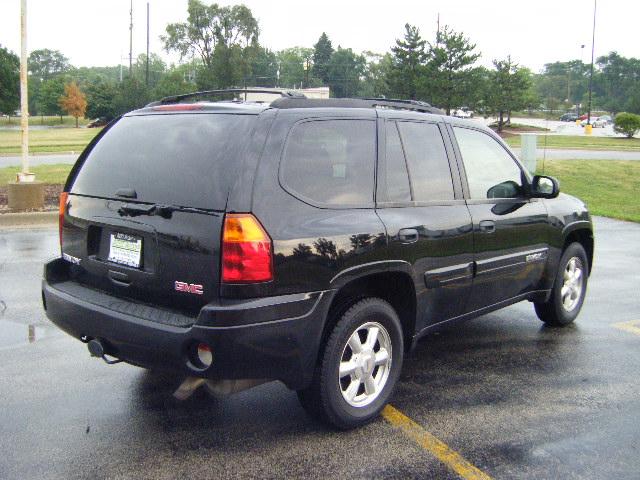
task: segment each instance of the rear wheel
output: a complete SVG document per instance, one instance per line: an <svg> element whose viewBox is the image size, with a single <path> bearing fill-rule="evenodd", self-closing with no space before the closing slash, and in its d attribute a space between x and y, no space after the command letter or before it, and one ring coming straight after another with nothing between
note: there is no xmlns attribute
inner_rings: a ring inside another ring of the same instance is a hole
<svg viewBox="0 0 640 480"><path fill-rule="evenodd" d="M306 389L298 391L299 398L304 408L313 416L340 429L347 429L357 427L366 423L377 417L391 395L400 373L403 356L403 341L401 325L395 310L386 302L377 298L369 298L359 301L346 311L333 329L321 353L311 385Z"/></svg>
<svg viewBox="0 0 640 480"><path fill-rule="evenodd" d="M574 321L581 309L586 292L588 273L588 261L586 253L582 245L576 242L569 245L562 255L551 295L548 301L534 303L536 314L546 324L554 326L564 326Z"/></svg>

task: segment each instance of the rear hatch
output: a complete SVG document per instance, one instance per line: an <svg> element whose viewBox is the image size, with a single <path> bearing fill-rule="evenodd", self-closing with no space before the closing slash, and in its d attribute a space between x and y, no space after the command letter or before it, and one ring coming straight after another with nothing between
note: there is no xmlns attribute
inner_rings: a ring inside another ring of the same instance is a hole
<svg viewBox="0 0 640 480"><path fill-rule="evenodd" d="M72 275L75 281L117 297L127 298L195 315L202 306L218 297L221 229L229 189L233 185L243 153L251 135L256 116L251 114L189 112L185 113L172 112L125 116L109 128L93 147L80 158L67 183L68 199L62 234L62 256L73 264Z"/></svg>

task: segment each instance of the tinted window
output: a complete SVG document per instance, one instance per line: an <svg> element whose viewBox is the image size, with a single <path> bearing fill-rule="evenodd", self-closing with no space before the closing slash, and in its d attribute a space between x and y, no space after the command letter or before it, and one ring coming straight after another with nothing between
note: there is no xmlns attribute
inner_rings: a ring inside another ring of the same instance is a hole
<svg viewBox="0 0 640 480"><path fill-rule="evenodd" d="M289 136L281 169L282 179L285 186L305 199L318 203L334 205L371 205L373 198L375 152L376 139L375 134L375 122L363 120L329 120L306 122L296 125Z"/></svg>
<svg viewBox="0 0 640 480"><path fill-rule="evenodd" d="M486 198L512 198L520 196L522 192L522 172L511 156L507 152L496 140L484 133L466 128L454 127L457 142L462 156L470 192L471 198L481 199Z"/></svg>
<svg viewBox="0 0 640 480"><path fill-rule="evenodd" d="M434 124L411 122L398 122L399 127L408 164L410 177L415 201L428 201L453 200L454 194L451 173L443 140L438 126Z"/></svg>
<svg viewBox="0 0 640 480"><path fill-rule="evenodd" d="M167 114L126 117L117 122L94 147L86 159L72 186L73 193L104 197L114 197L117 190L125 188L135 189L138 200L149 202L217 209L224 208L237 163L236 158L242 143L247 141L251 124L257 118L252 115L208 114Z"/></svg>
<svg viewBox="0 0 640 480"><path fill-rule="evenodd" d="M395 202L403 202L411 200L411 195L406 163L397 127L395 122L388 122L386 130L386 157L384 177L382 180L386 191L386 201Z"/></svg>

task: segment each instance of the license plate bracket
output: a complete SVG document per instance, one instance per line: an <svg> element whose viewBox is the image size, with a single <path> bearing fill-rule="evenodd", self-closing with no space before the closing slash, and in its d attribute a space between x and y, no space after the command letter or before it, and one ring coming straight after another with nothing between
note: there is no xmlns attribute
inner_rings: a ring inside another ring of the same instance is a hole
<svg viewBox="0 0 640 480"><path fill-rule="evenodd" d="M108 261L119 264L135 268L140 268L142 265L142 238L138 236L122 233L115 232L110 234L110 246L109 250Z"/></svg>

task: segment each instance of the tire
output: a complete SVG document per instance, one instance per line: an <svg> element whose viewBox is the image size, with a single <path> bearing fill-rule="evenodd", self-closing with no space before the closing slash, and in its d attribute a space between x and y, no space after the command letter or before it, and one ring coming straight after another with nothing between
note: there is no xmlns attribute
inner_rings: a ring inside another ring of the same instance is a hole
<svg viewBox="0 0 640 480"><path fill-rule="evenodd" d="M307 389L297 391L301 404L311 416L338 429L346 430L364 425L377 417L390 397L400 374L404 351L402 328L397 314L390 304L378 298L366 298L352 305L341 317L331 332L321 351L311 384ZM375 335L375 344L372 341L371 335ZM343 368L342 378L340 370L341 364Z"/></svg>
<svg viewBox="0 0 640 480"><path fill-rule="evenodd" d="M536 313L540 320L551 326L565 326L573 322L580 312L586 293L589 267L586 252L581 244L573 242L565 250L561 258L551 294L547 302L535 302L534 305Z"/></svg>

